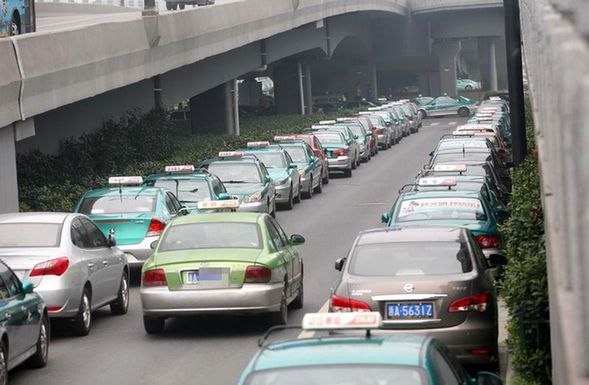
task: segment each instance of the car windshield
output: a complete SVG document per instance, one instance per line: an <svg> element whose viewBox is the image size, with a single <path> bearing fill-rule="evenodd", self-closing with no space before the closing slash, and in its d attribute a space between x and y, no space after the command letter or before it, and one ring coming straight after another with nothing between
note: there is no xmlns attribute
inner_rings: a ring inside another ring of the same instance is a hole
<svg viewBox="0 0 589 385"><path fill-rule="evenodd" d="M402 202L396 218L398 222L404 222L430 220L484 221L487 219L484 209L481 202L478 198L448 198L441 197L437 198L429 198L407 199Z"/></svg>
<svg viewBox="0 0 589 385"><path fill-rule="evenodd" d="M353 134L359 137L359 139L364 139L365 133L361 125L357 124L351 124L353 125L348 125L348 128L351 130Z"/></svg>
<svg viewBox="0 0 589 385"><path fill-rule="evenodd" d="M250 375L246 383L248 385L372 385L426 385L425 373L419 367L410 367L386 365L311 365L300 367L289 367L255 372Z"/></svg>
<svg viewBox="0 0 589 385"><path fill-rule="evenodd" d="M189 203L212 199L212 198L209 186L206 180L202 179L157 179L154 184L155 187L162 187L174 193L177 197L179 201Z"/></svg>
<svg viewBox="0 0 589 385"><path fill-rule="evenodd" d="M437 150L441 150L453 148L459 148L459 149L463 147L468 148L479 148L484 149L489 147L488 143L484 140L470 139L458 139L444 140L440 141Z"/></svg>
<svg viewBox="0 0 589 385"><path fill-rule="evenodd" d="M383 122L379 116L370 115L369 118L373 125L377 127L382 128L383 126Z"/></svg>
<svg viewBox="0 0 589 385"><path fill-rule="evenodd" d="M2 223L0 226L0 248L41 247L59 247L62 224L50 223Z"/></svg>
<svg viewBox="0 0 589 385"><path fill-rule="evenodd" d="M316 136L322 145L324 147L328 147L331 145L338 145L340 146L345 144L343 139L342 136L338 135L339 134L315 133Z"/></svg>
<svg viewBox="0 0 589 385"><path fill-rule="evenodd" d="M439 275L460 274L472 271L473 267L466 244L454 241L437 242L430 241L426 242L403 242L368 244L359 246L355 249L350 261L349 274L363 276L393 276L416 275Z"/></svg>
<svg viewBox="0 0 589 385"><path fill-rule="evenodd" d="M232 162L216 162L208 165L208 170L219 178L224 183L260 183L262 182L260 173L256 164L243 162L244 163Z"/></svg>
<svg viewBox="0 0 589 385"><path fill-rule="evenodd" d="M252 223L227 222L207 222L203 223L184 224L172 226L165 232L158 246L158 252L198 249L223 248L240 248L261 249L260 233L258 224Z"/></svg>
<svg viewBox="0 0 589 385"><path fill-rule="evenodd" d="M464 181L457 181L456 186L452 186L452 190L459 191L480 191L484 185L484 181L473 181L468 180ZM448 191L448 186L418 186L416 191Z"/></svg>
<svg viewBox="0 0 589 385"><path fill-rule="evenodd" d="M87 215L98 214L121 214L144 213L154 212L156 205L156 194L141 194L131 195L115 194L113 195L94 197L89 197L85 198L80 206L79 212Z"/></svg>
<svg viewBox="0 0 589 385"><path fill-rule="evenodd" d="M292 159L294 163L306 163L308 162L306 150L301 146L290 146L285 148L285 149L288 153Z"/></svg>
<svg viewBox="0 0 589 385"><path fill-rule="evenodd" d="M263 162L266 168L286 168L286 162L284 156L281 152L275 151L277 152L259 152L255 153L259 160Z"/></svg>

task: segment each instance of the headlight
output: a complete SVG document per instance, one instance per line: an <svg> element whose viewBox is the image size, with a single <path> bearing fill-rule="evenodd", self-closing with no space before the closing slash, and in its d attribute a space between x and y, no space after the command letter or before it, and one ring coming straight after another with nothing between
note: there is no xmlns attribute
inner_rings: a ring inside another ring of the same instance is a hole
<svg viewBox="0 0 589 385"><path fill-rule="evenodd" d="M303 170L298 170L299 176L303 177L305 175L305 171Z"/></svg>
<svg viewBox="0 0 589 385"><path fill-rule="evenodd" d="M260 201L262 198L262 193L258 191L250 196L246 196L243 201L245 203L251 203Z"/></svg>
<svg viewBox="0 0 589 385"><path fill-rule="evenodd" d="M277 180L275 180L274 184L277 186L285 185L288 181L290 179L286 178L285 179Z"/></svg>

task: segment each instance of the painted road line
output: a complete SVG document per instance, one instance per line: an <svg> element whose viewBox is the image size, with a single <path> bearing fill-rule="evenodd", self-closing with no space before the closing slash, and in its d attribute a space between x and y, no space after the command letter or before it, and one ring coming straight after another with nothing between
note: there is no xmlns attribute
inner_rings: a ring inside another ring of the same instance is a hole
<svg viewBox="0 0 589 385"><path fill-rule="evenodd" d="M434 122L429 125L431 126L437 126L441 123L437 122Z"/></svg>
<svg viewBox="0 0 589 385"><path fill-rule="evenodd" d="M455 121L451 121L453 122L449 122L448 125L453 126L451 125L455 125L458 123Z"/></svg>
<svg viewBox="0 0 589 385"><path fill-rule="evenodd" d="M302 331L297 337L298 339L311 338L315 335L315 332L313 331ZM328 311L329 301L328 299L319 310L318 313L325 313Z"/></svg>

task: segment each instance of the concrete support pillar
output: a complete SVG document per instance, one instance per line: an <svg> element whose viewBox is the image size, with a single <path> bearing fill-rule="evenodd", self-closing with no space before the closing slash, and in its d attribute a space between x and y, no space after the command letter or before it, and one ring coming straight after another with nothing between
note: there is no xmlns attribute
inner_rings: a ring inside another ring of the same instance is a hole
<svg viewBox="0 0 589 385"><path fill-rule="evenodd" d="M12 125L0 128L0 213L18 212L19 208L17 176L14 127Z"/></svg>
<svg viewBox="0 0 589 385"><path fill-rule="evenodd" d="M234 81L229 81L194 97L190 98L191 120L191 126L193 134L235 134L235 122L232 93Z"/></svg>
<svg viewBox="0 0 589 385"><path fill-rule="evenodd" d="M457 92L456 82L457 76L456 66L457 56L460 50L460 41L456 40L435 41L432 47L434 52L438 57L439 67L440 89L442 94L446 93L450 95L455 95Z"/></svg>
<svg viewBox="0 0 589 385"><path fill-rule="evenodd" d="M275 66L274 71L274 84L276 109L278 114L304 114L312 111L312 97L311 68L309 64L305 64L294 61L288 61Z"/></svg>
<svg viewBox="0 0 589 385"><path fill-rule="evenodd" d="M483 90L490 90L490 66L489 68L490 62L489 58L490 50L489 46L490 46L488 38L478 38L478 59L481 77L481 84Z"/></svg>
<svg viewBox="0 0 589 385"><path fill-rule="evenodd" d="M248 78L243 81L239 86L239 105L250 106L256 106L260 104L260 100L262 97L262 83L258 82L253 78Z"/></svg>
<svg viewBox="0 0 589 385"><path fill-rule="evenodd" d="M371 74L371 81L372 85L371 87L372 89L368 96L372 101L376 101L377 100L379 96L378 89L378 78L377 73L376 64L372 64L371 66L370 64Z"/></svg>
<svg viewBox="0 0 589 385"><path fill-rule="evenodd" d="M304 98L305 114L312 114L313 112L312 86L311 68L311 64L304 64L302 70L303 68L303 88Z"/></svg>
<svg viewBox="0 0 589 385"><path fill-rule="evenodd" d="M496 48L495 40L489 43L489 90L493 91L497 91L498 88L497 75Z"/></svg>
<svg viewBox="0 0 589 385"><path fill-rule="evenodd" d="M496 47L495 51L496 55L497 76L498 90L508 90L507 69L507 62L506 53L505 38L498 38L496 41Z"/></svg>

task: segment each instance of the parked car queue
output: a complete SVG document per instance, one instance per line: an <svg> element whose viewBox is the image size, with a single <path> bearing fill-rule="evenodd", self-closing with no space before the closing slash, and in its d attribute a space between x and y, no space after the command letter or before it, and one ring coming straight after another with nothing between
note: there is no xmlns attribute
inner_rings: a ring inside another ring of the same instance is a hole
<svg viewBox="0 0 589 385"><path fill-rule="evenodd" d="M400 101L373 108L354 117L322 122L298 134L276 137L273 142L251 142L245 148L220 152L218 158L205 161L199 169L191 165L168 166L164 173L145 177L113 177L108 180L111 187L91 191L83 195L72 214L58 213L29 213L0 215L0 225L14 230L0 240L0 253L7 262L19 295L32 295L42 304L36 349L29 348L25 356L10 356L16 352L8 351L2 374L26 358L43 355L46 363L49 340L48 318L66 318L78 335L89 334L92 323L92 311L108 304L114 314L126 314L129 304L129 275L131 266L142 266L141 298L146 333L159 333L164 330L166 317L218 313L266 313L272 324L286 324L289 307L303 307L304 262L295 246L304 243L304 237L297 234L287 236L275 218L277 208L291 209L301 200L322 192L331 172L342 172L347 178L360 165L419 129L422 117L416 105L408 101ZM433 303L417 306L398 303L395 311L385 302L383 324L391 323L391 314L415 311L432 319L438 312ZM346 307L334 304L335 293L331 299L331 311L345 311ZM469 236L468 231L458 237L461 245ZM347 262L341 261L337 264L342 271ZM503 262L494 257L488 263Z"/></svg>

